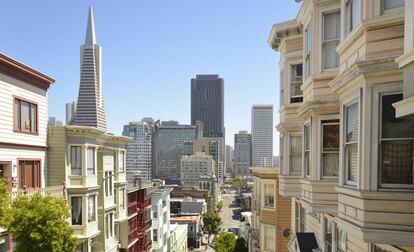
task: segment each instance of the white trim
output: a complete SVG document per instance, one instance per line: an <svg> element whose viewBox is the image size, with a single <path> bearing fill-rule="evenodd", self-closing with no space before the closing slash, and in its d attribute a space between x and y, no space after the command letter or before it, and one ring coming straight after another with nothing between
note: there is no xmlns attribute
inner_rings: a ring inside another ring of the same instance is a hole
<svg viewBox="0 0 414 252"><path fill-rule="evenodd" d="M287 155L288 157L286 161L287 161L287 167L286 174L289 175L296 176L300 176L302 172L303 171L301 171L296 174L292 172L291 171L291 166L290 162L291 158L291 137L299 137L299 135L302 139L301 140L303 144L303 132L288 132L288 139L287 137L288 145L287 149L284 153L285 159ZM303 159L303 152L301 154L301 159ZM301 151L303 151L303 146L302 145ZM286 154L287 153L289 154Z"/></svg>
<svg viewBox="0 0 414 252"><path fill-rule="evenodd" d="M338 181L339 173L339 163L338 166L338 177L334 176L323 176L322 162L323 140L322 122L324 121L333 120L338 120L338 123L329 123L332 124L338 124L340 129L340 114L332 114L330 115L322 115L318 117L317 122L317 135L318 133L317 142L317 154L318 156L316 161L317 163L317 175L318 179L325 181ZM339 145L338 156L340 159L340 150L341 146ZM340 134L340 132L337 133Z"/></svg>

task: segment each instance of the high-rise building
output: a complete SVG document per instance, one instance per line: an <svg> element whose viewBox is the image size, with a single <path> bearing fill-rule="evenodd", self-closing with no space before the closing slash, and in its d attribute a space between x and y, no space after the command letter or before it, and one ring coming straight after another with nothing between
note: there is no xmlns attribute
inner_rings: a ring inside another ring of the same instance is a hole
<svg viewBox="0 0 414 252"><path fill-rule="evenodd" d="M70 102L65 104L67 105L65 106L66 110L66 125L70 125L74 124L75 120L76 110L76 102Z"/></svg>
<svg viewBox="0 0 414 252"><path fill-rule="evenodd" d="M196 135L196 127L189 125L181 125L176 121L170 121L164 122L157 122L154 124L153 145L153 177L158 178L165 179L167 183L179 183L180 179L180 163L184 145L185 142L194 140Z"/></svg>
<svg viewBox="0 0 414 252"><path fill-rule="evenodd" d="M226 145L225 154L225 164L226 172L228 173L232 173L232 175L234 175L233 162L234 154L233 147L229 145Z"/></svg>
<svg viewBox="0 0 414 252"><path fill-rule="evenodd" d="M251 154L252 156L251 147L251 134L250 134L246 131L240 131L234 135L234 176L236 177L245 176L249 176L250 174L249 167L250 169L251 163Z"/></svg>
<svg viewBox="0 0 414 252"><path fill-rule="evenodd" d="M104 131L106 131L106 123L102 87L101 48L96 42L94 23L92 9L90 9L88 20L86 36L84 45L81 46L81 57L80 61L81 67L80 86L79 90L75 120L75 124L78 125L95 127Z"/></svg>
<svg viewBox="0 0 414 252"><path fill-rule="evenodd" d="M48 122L48 126L61 126L63 125L62 120L59 119L55 117L49 117Z"/></svg>
<svg viewBox="0 0 414 252"><path fill-rule="evenodd" d="M217 75L197 75L196 78L191 78L191 124L195 126L197 121L202 121L204 128L204 137L224 137L224 80Z"/></svg>
<svg viewBox="0 0 414 252"><path fill-rule="evenodd" d="M194 155L186 156L181 156L181 184L185 186L195 186L195 187L199 186L199 181L201 176L206 176L213 177L215 168L214 167L214 161L211 155L207 155L203 152L198 152Z"/></svg>
<svg viewBox="0 0 414 252"><path fill-rule="evenodd" d="M251 112L251 123L252 145L252 166L271 167L273 164L273 105L253 105Z"/></svg>
<svg viewBox="0 0 414 252"><path fill-rule="evenodd" d="M136 178L139 178L144 181L150 181L152 178L152 140L153 124L150 123L154 120L145 120L148 122L144 122L144 118L141 122L130 122L128 125L124 125L123 134L125 136L131 137L131 139L127 145L126 163L127 177L127 181L132 181Z"/></svg>

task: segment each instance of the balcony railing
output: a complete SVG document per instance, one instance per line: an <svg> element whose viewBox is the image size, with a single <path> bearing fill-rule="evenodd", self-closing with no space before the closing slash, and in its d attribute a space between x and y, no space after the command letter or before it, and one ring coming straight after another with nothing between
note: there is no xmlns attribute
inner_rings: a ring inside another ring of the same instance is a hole
<svg viewBox="0 0 414 252"><path fill-rule="evenodd" d="M144 238L145 239L140 240L138 243L138 251L141 252L147 252L151 250L152 248L152 240L148 240Z"/></svg>
<svg viewBox="0 0 414 252"><path fill-rule="evenodd" d="M150 228L152 224L152 220L150 219L148 220L138 220L137 227L139 232L144 232Z"/></svg>
<svg viewBox="0 0 414 252"><path fill-rule="evenodd" d="M144 211L147 207L151 205L151 200L150 198L146 198L142 201L137 203L139 211Z"/></svg>
<svg viewBox="0 0 414 252"><path fill-rule="evenodd" d="M9 192L12 198L13 199L17 198L18 195L26 195L30 196L35 194L38 193L44 196L48 195L57 197L61 197L65 199L67 198L65 185L62 185L58 186L53 186L42 188L34 188L24 189L20 191L13 192Z"/></svg>
<svg viewBox="0 0 414 252"><path fill-rule="evenodd" d="M132 202L134 203L129 204L128 209L128 216L132 215L137 212L137 204L138 206L137 202Z"/></svg>
<svg viewBox="0 0 414 252"><path fill-rule="evenodd" d="M129 244L138 238L138 234L136 229L133 230L133 231L128 234L128 242Z"/></svg>

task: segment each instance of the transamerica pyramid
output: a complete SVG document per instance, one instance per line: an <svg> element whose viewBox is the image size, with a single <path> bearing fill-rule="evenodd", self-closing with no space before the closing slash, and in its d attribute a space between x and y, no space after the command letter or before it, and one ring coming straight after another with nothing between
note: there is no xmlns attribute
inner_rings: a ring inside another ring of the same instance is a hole
<svg viewBox="0 0 414 252"><path fill-rule="evenodd" d="M106 122L102 89L102 79L101 74L102 70L101 65L101 48L96 42L92 7L90 7L89 10L88 20L86 36L84 45L81 46L80 51L80 83L75 121L75 124L78 125L95 127L106 132Z"/></svg>

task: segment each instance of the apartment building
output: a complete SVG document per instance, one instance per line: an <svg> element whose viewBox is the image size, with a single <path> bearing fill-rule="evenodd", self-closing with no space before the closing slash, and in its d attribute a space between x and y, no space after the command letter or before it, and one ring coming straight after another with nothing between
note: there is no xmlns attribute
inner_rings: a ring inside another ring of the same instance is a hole
<svg viewBox="0 0 414 252"><path fill-rule="evenodd" d="M47 133L48 107L48 102L47 95L50 85L54 83L54 79L11 58L5 55L0 53L0 105L1 109L0 118L0 177L8 179L9 187L13 197L22 192L30 193L35 192L39 192L43 194L53 194L61 197L65 197L63 183L62 179L56 187L50 187L45 178L47 174L47 163L46 159L47 145L46 137ZM11 239L6 231L0 227L0 251L9 251L11 248Z"/></svg>
<svg viewBox="0 0 414 252"><path fill-rule="evenodd" d="M203 152L198 152L194 155L186 156L181 156L181 175L180 173L181 179L181 184L185 186L199 186L199 181L201 176L206 176L213 177L215 168L214 163L212 156L207 155Z"/></svg>
<svg viewBox="0 0 414 252"><path fill-rule="evenodd" d="M170 228L170 193L173 188L167 188L159 187L157 188L152 188L149 193L151 198L152 206L152 211L153 221L151 226L152 230L153 237L152 242L153 240L152 252L165 252L170 251L170 237L171 233Z"/></svg>
<svg viewBox="0 0 414 252"><path fill-rule="evenodd" d="M279 195L292 197L290 251L303 251L303 245L323 251L412 251L414 247L414 224L409 220L412 216L411 206L414 201L413 156L414 120L411 116L413 112L410 93L412 76L413 46L413 12L414 2L410 0L340 0L316 1L304 0L295 20L273 25L268 44L280 54L280 123L277 127L280 133L280 148Z"/></svg>
<svg viewBox="0 0 414 252"><path fill-rule="evenodd" d="M282 196L277 193L278 183L278 179L276 169L270 169L267 167L255 167L251 169L253 177L253 191L254 191L252 207L252 225L250 247L250 251L276 251L278 252L289 251L287 246L288 240L283 236L284 230L290 229L291 221L291 198Z"/></svg>
<svg viewBox="0 0 414 252"><path fill-rule="evenodd" d="M127 215L128 221L121 223L119 232L120 248L120 252L150 252L152 248L152 234L151 229L152 221L151 200L148 194L148 192L152 186L152 182L142 182L138 179L127 184Z"/></svg>
<svg viewBox="0 0 414 252"><path fill-rule="evenodd" d="M182 225L176 224L175 223L170 225L171 230L170 241L170 251L173 252L186 252L187 250L187 235L188 229L187 225L183 224Z"/></svg>

